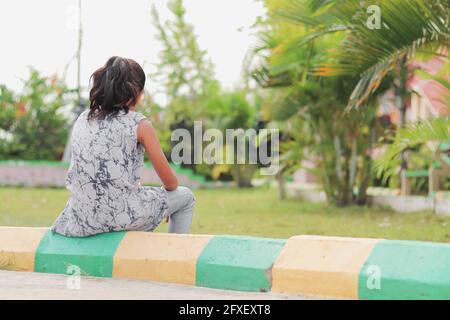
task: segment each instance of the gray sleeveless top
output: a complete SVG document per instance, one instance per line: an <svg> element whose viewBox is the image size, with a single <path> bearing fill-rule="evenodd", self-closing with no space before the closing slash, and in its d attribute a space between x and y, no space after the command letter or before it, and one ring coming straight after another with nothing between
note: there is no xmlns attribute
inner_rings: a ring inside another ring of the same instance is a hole
<svg viewBox="0 0 450 320"><path fill-rule="evenodd" d="M126 113L122 111L117 115L109 116L102 120L87 120L88 109L79 116L73 127L71 138L71 161L66 180L66 187L71 192L71 196L62 212L53 225L52 230L63 235L73 237L82 237L107 232L128 230L151 231L160 223L168 208L166 191L156 187L140 186L140 177L144 161L144 147L137 142L136 132L138 123L145 118L142 114L130 111Z"/></svg>

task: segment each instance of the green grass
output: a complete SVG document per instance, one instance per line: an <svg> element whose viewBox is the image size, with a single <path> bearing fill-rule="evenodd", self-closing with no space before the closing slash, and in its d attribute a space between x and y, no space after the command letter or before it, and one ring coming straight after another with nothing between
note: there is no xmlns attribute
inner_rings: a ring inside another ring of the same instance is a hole
<svg viewBox="0 0 450 320"><path fill-rule="evenodd" d="M193 233L204 234L227 234L248 235L281 238L304 234L358 237L373 237L391 239L399 239L450 242L450 217L437 216L429 212L419 213L395 213L387 209L360 207L337 208L326 204L302 202L294 200L278 201L276 190L268 189L239 190L235 189L217 189L215 190L199 190L195 192L197 200L196 213L193 224ZM64 207L69 195L68 191L61 189L0 188L0 226L50 226L59 213ZM167 230L167 224L163 223L157 230L163 232Z"/></svg>

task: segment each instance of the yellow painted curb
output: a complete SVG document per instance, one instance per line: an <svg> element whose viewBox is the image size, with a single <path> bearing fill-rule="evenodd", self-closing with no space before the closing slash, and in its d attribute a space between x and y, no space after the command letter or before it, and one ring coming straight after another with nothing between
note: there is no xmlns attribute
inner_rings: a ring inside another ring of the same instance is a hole
<svg viewBox="0 0 450 320"><path fill-rule="evenodd" d="M181 235L140 232L127 232L120 244L114 257L113 268L113 278L119 278L145 280L195 285L196 265L197 259L209 241L214 236L202 235Z"/></svg>
<svg viewBox="0 0 450 320"><path fill-rule="evenodd" d="M35 252L41 240L48 229L46 228L31 228L9 227L0 227L0 269L4 270L33 272L34 268Z"/></svg>
<svg viewBox="0 0 450 320"><path fill-rule="evenodd" d="M358 275L364 263L380 239L349 238L313 236L294 236L288 240L285 246L275 262L272 273L272 291L320 296L343 298L358 299Z"/></svg>

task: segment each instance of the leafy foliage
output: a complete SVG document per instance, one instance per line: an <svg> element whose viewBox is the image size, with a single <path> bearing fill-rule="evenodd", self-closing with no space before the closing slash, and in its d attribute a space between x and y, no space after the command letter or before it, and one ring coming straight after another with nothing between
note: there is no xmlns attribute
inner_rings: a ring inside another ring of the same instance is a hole
<svg viewBox="0 0 450 320"><path fill-rule="evenodd" d="M277 12L278 17L288 21L306 26L306 32L290 42L290 48L298 48L304 46L331 33L343 33L345 38L336 49L331 52L329 61L315 65L315 72L320 75L334 76L339 75L356 75L361 77L352 94L349 102L350 106L362 106L378 88L383 78L404 58L411 60L417 52L430 51L435 52L437 48L444 46L448 48L450 41L450 6L448 0L398 0L370 1L350 0L346 1L332 0L327 1L307 0L282 0L287 5ZM368 28L367 23L370 16L367 11L370 5L376 5L380 9L381 17L381 24L379 29Z"/></svg>
<svg viewBox="0 0 450 320"><path fill-rule="evenodd" d="M159 130L168 155L170 154L170 131L180 128L186 129L193 134L194 121L202 121L203 129L213 128L221 130L225 135L225 129L246 129L255 125L257 117L255 105L249 102L247 92L238 89L228 92L223 92L214 76L213 65L207 56L207 52L199 48L193 27L185 19L185 11L182 0L170 0L167 5L172 16L169 20L162 22L157 11L154 6L152 12L155 27L158 31L158 38L162 45L163 49L160 53L160 62L156 65L157 71L152 75L162 83L163 91L167 98L167 103L160 110L162 116L160 121ZM240 165L196 165L186 165L209 178L217 179L233 177L237 180L239 185L247 186L251 180L253 171L245 169L245 175L239 174ZM235 151L225 149L223 153Z"/></svg>
<svg viewBox="0 0 450 320"><path fill-rule="evenodd" d="M48 78L42 76L35 70L31 70L29 79L25 81L22 94L17 97L10 91L3 86L0 91L0 128L5 134L5 138L0 138L0 159L50 160L61 159L68 134L68 122L59 110L66 104L65 96L69 91L61 80L55 77Z"/></svg>
<svg viewBox="0 0 450 320"><path fill-rule="evenodd" d="M378 176L383 176L385 179L395 174L400 162L399 155L404 151L415 146L429 142L446 142L450 141L450 117L441 117L426 121L406 125L405 127L399 129L391 144L386 149L382 156L376 160L375 165Z"/></svg>
<svg viewBox="0 0 450 320"><path fill-rule="evenodd" d="M170 110L168 121L178 122L184 120L191 123L201 113L202 109L203 100L210 95L218 91L219 87L218 83L214 78L213 64L208 58L205 51L200 48L195 35L193 26L185 21L185 11L182 0L169 0L168 5L172 18L162 22L155 7L152 8L152 13L154 24L158 32L157 37L163 47L159 55L160 61L156 66L157 70L152 76L162 84L162 90L165 94L168 101L167 105Z"/></svg>
<svg viewBox="0 0 450 320"><path fill-rule="evenodd" d="M329 8L320 8L324 4L293 0L277 1L268 0L269 16L268 22L272 27L262 33L260 51L270 52L264 56L265 64L255 74L256 80L264 87L277 88L280 93L268 108L270 116L284 131L284 140L282 144L282 168L286 174L300 167L302 160L313 161L316 167L315 173L321 180L329 201L339 205L365 202L365 191L370 183L371 174L370 170L371 164L370 155L376 136L375 105L376 97L367 103L366 108L350 113L346 112L349 98L358 80L357 76L322 77L313 68L330 60L331 53L343 40L343 35L335 32L342 29L336 24L340 21L330 14ZM321 27L326 24L335 26L327 31ZM353 193L355 189L359 190L358 194Z"/></svg>

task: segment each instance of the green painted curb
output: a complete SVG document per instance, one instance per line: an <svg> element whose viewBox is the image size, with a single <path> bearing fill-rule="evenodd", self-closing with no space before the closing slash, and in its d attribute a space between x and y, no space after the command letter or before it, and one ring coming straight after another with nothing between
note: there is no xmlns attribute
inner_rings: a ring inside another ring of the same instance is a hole
<svg viewBox="0 0 450 320"><path fill-rule="evenodd" d="M35 256L35 272L66 274L70 273L67 268L72 265L76 266L80 268L81 275L85 275L103 277L112 277L113 263L113 258L118 246L126 232L118 232L106 233L84 238L70 238L54 233L49 230L44 236L37 249Z"/></svg>
<svg viewBox="0 0 450 320"><path fill-rule="evenodd" d="M196 286L245 291L270 291L271 287L271 269L274 262L283 248L286 241L278 239L259 238L234 236L214 236L209 242L197 260L196 269Z"/></svg>
<svg viewBox="0 0 450 320"><path fill-rule="evenodd" d="M377 244L360 271L358 287L359 295L359 299L381 300L390 299L412 300L415 299L450 299L450 245L446 244L411 241L396 241L384 240Z"/></svg>

